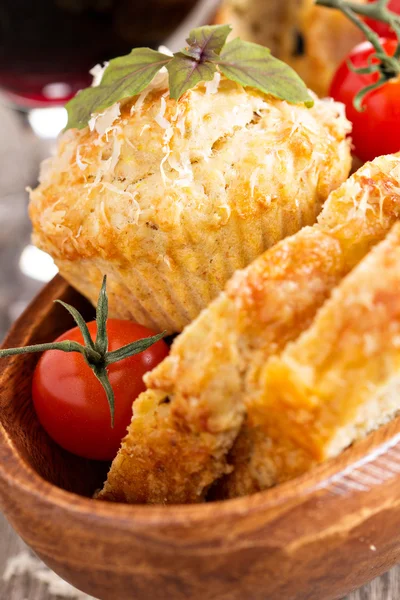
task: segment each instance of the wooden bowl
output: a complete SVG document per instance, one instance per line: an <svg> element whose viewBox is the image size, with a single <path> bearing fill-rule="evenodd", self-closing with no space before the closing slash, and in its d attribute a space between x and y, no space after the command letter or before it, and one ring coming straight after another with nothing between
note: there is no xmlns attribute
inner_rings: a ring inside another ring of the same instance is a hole
<svg viewBox="0 0 400 600"><path fill-rule="evenodd" d="M11 524L47 565L78 588L103 600L202 600L285 599L329 600L340 597L390 568L400 558L400 420L396 419L341 455L299 479L250 497L204 505L157 507L110 504L93 500L89 497L103 480L107 466L75 457L56 446L39 426L31 403L31 377L38 356L32 355L5 360L0 366L0 503ZM51 340L72 324L69 316L53 299L60 298L75 305L88 319L94 316L94 308L57 276L34 301L14 326L4 345L10 347Z"/></svg>

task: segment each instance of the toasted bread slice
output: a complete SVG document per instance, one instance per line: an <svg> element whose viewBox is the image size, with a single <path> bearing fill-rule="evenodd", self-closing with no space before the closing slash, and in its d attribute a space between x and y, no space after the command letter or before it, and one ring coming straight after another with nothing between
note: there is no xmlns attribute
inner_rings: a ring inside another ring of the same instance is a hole
<svg viewBox="0 0 400 600"><path fill-rule="evenodd" d="M400 154L378 158L362 167L344 184L330 195L318 220L318 224L314 228L321 228L339 237L342 249L348 252L356 265L378 239L372 240L376 232L382 240L398 217L400 197ZM220 478L212 492L212 498L231 498L257 492L274 484L273 470L269 463L271 448L271 441L260 428L256 427L252 419L247 417L229 455L228 462L233 467L230 475ZM250 386L246 386L245 402L250 414L253 398L259 396L258 382ZM299 462L298 467L300 473L303 469Z"/></svg>
<svg viewBox="0 0 400 600"><path fill-rule="evenodd" d="M98 497L102 499L130 502L169 503L197 502L203 499L210 485L222 475L232 471L226 457L245 419L245 403L257 389L260 373L269 357L279 352L311 324L316 312L339 282L388 231L400 215L400 158L393 156L379 158L363 167L338 189L327 201L318 225L305 228L295 235L282 241L266 252L243 271L236 273L225 290L174 342L170 356L144 378L149 389L134 402L134 415L126 437L109 473L107 482Z"/></svg>
<svg viewBox="0 0 400 600"><path fill-rule="evenodd" d="M400 223L396 223L387 238L374 248L364 260L344 279L319 311L311 327L285 349L280 356L272 356L259 375L259 393L253 397L248 409L248 421L264 436L264 441L252 447L252 462L263 463L263 473L259 480L260 489L292 478L315 464L335 456L352 443L390 419L400 408Z"/></svg>

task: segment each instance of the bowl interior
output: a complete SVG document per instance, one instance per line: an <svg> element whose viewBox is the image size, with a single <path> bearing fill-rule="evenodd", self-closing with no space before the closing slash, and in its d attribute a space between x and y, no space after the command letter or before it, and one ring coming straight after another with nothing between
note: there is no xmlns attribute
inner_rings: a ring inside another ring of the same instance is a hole
<svg viewBox="0 0 400 600"><path fill-rule="evenodd" d="M105 600L125 600L128 596L140 600L174 598L178 600L221 600L303 598L314 600L339 598L392 566L400 557L400 508L399 493L400 471L400 418L396 418L330 461L295 479L265 492L221 502L180 506L141 506L92 501L65 493L44 483L43 479L54 486L89 498L105 479L108 464L82 459L63 450L52 441L39 424L32 404L31 382L38 355L27 355L4 360L0 366L0 504L11 523L24 539L49 566L76 587ZM51 340L73 325L71 317L54 300L59 298L75 306L89 321L94 315L94 308L57 276L31 304L12 329L4 344L10 347Z"/></svg>
<svg viewBox="0 0 400 600"><path fill-rule="evenodd" d="M33 372L39 358L37 354L19 356L3 360L0 366L0 423L8 440L13 444L21 460L26 463L47 481L66 490L90 497L105 479L109 464L80 458L64 450L51 440L38 421L32 402L31 387ZM74 325L72 318L59 304L53 302L57 297L75 306L83 315L86 320L92 320L96 314L93 306L61 279L58 275L39 295L27 309L14 326L4 342L3 347L13 347L52 341L59 335Z"/></svg>
<svg viewBox="0 0 400 600"><path fill-rule="evenodd" d="M29 354L1 360L0 365L0 443L7 443L12 449L14 458L27 466L45 480L60 488L89 498L104 482L110 463L89 460L73 455L53 442L40 424L33 406L31 390L33 372L39 358L38 354ZM75 325L68 312L53 300L60 299L76 307L88 321L95 317L95 309L85 298L67 284L60 276L56 276L34 300L14 325L4 342L2 347L15 347L52 341L59 335ZM333 478L337 478L350 469L357 473L360 462L367 465L385 455L387 449L397 445L400 434L400 416L342 453L339 457L326 462L300 477L265 493L255 494L251 499L252 503L263 502L274 505L282 494L296 495L297 488L307 491L323 484L329 486ZM240 505L240 498L220 504Z"/></svg>

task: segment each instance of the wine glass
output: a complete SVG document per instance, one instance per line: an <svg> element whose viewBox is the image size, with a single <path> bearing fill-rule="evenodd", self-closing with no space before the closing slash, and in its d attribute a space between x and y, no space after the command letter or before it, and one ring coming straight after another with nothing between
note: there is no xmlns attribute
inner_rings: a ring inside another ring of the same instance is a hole
<svg viewBox="0 0 400 600"><path fill-rule="evenodd" d="M218 0L40 0L34 3L23 0L1 0L0 5L0 127L2 131L0 142L0 156L6 156L0 166L0 220L3 232L0 243L0 336L8 322L14 319L42 283L52 278L56 270L50 258L29 244L29 226L25 185L35 186L40 160L52 151L56 137L65 125L67 118L64 104L81 89L91 84L92 78L88 71L94 66L117 56L129 53L133 47L148 46L156 48L163 43L175 51L183 46L189 30L193 27L209 22L218 5Z"/></svg>

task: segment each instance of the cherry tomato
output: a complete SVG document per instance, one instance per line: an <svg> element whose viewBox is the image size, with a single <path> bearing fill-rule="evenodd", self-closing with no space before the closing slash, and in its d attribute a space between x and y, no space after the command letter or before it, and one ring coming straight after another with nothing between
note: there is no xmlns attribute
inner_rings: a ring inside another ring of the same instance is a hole
<svg viewBox="0 0 400 600"><path fill-rule="evenodd" d="M347 116L353 125L352 137L356 156L364 161L371 160L377 156L400 151L400 76L389 81L380 88L369 93L363 100L364 112L359 112L354 108L353 101L356 94L363 88L378 80L378 74L360 75L352 72L344 61L339 67L331 83L330 94L334 99L345 104ZM375 52L370 42L364 42L353 49L348 57L355 67L368 67L368 58ZM381 39L383 46L387 54L393 55L398 43L394 40Z"/></svg>
<svg viewBox="0 0 400 600"><path fill-rule="evenodd" d="M153 368L167 356L169 349L164 341L160 340L143 352L110 365L108 369L109 379L115 395L115 426L111 429L110 411L105 391L80 353L66 353L55 350L46 351L41 357L34 373L32 388L34 405L40 422L49 435L61 446L73 453L86 458L101 460L111 460L115 457L132 416L132 403L145 388L142 378L145 373ZM110 352L128 343L155 334L145 327L128 321L108 319L107 328ZM82 333L75 327L59 337L56 341L69 340L83 343ZM93 339L95 339L97 328L95 322L89 322L88 327Z"/></svg>
<svg viewBox="0 0 400 600"><path fill-rule="evenodd" d="M364 19L368 25L377 33L382 37L391 38L396 39L396 35L394 31L385 23L380 22L369 18ZM397 14L400 15L400 0L390 0L388 4L388 9ZM369 3L376 1L374 0L368 0Z"/></svg>

